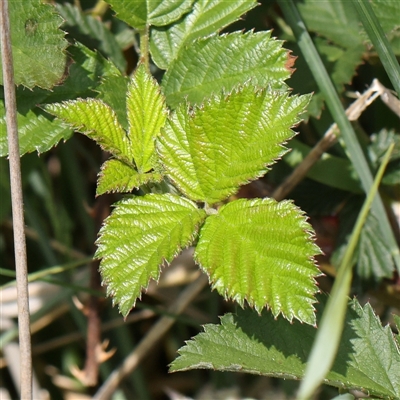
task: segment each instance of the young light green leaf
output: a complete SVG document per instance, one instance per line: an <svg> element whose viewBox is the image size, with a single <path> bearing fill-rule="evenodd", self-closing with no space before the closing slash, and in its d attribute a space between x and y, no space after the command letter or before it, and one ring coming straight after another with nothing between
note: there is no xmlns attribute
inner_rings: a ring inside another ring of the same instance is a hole
<svg viewBox="0 0 400 400"><path fill-rule="evenodd" d="M139 173L131 166L119 160L111 159L103 163L98 179L96 194L98 196L105 193L116 192L123 193L132 191L132 190L150 182L160 182L162 179L162 175L158 173Z"/></svg>
<svg viewBox="0 0 400 400"><path fill-rule="evenodd" d="M181 249L191 244L197 234L198 228L206 216L205 211L200 209L191 201L181 197L169 194L160 195L150 194L143 197L135 197L127 198L119 202L110 216L106 220L100 231L100 236L97 242L98 246L96 257L101 258L100 270L104 281L107 285L107 293L114 297L114 303L118 303L121 312L125 317L134 305L142 289L148 285L150 279L158 279L161 267L164 262L170 263Z"/></svg>
<svg viewBox="0 0 400 400"><path fill-rule="evenodd" d="M298 116L308 104L310 96L299 96L289 97L286 93L262 90L257 92L252 86L245 86L227 95L216 96L200 108L195 108L192 114L188 115L186 106L180 106L167 122L158 144L160 156L169 177L185 195L193 200L212 204L222 200L236 192L239 186L265 174L272 163L286 152L282 145L294 135L290 127L300 121Z"/></svg>
<svg viewBox="0 0 400 400"><path fill-rule="evenodd" d="M115 112L106 104L100 100L90 99L70 101L54 104L50 104L45 107L45 110L63 120L74 128L96 141L105 151L109 151L117 158L129 164L132 164L132 154L128 137L118 121Z"/></svg>
<svg viewBox="0 0 400 400"><path fill-rule="evenodd" d="M170 24L179 19L184 14L190 11L194 0L106 0L117 14L117 17L137 29L144 29L148 25L162 26Z"/></svg>
<svg viewBox="0 0 400 400"><path fill-rule="evenodd" d="M314 278L320 274L313 257L321 252L312 240L312 227L307 223L302 211L289 201L277 202L273 199L255 199L250 201L238 200L222 206L216 214L208 217L201 231L199 240L195 253L195 259L209 275L213 286L222 295L233 299L243 306L245 300L259 312L266 306L270 308L274 316L281 314L290 321L294 318L315 326L314 304L317 287Z"/></svg>
<svg viewBox="0 0 400 400"><path fill-rule="evenodd" d="M242 15L253 8L258 4L253 0L232 0L228 2L225 0L197 0L194 4L191 12L186 15L180 20L169 26L151 29L150 51L152 55L153 60L160 69L167 69L171 62L183 48L195 40L201 37L205 37L220 30L239 19Z"/></svg>
<svg viewBox="0 0 400 400"><path fill-rule="evenodd" d="M38 153L42 153L48 150L57 144L62 139L66 140L71 137L73 132L61 121L51 121L42 114L37 114L32 111L28 111L25 115L17 113L17 117L19 140L19 145L20 155L30 152L38 151ZM8 147L4 104L0 102L0 157L8 156Z"/></svg>
<svg viewBox="0 0 400 400"><path fill-rule="evenodd" d="M155 80L148 74L144 65L140 65L135 72L133 78L128 85L126 106L129 125L129 137L131 141L133 157L139 173L143 173L147 172L153 168L156 160L155 145L155 138L159 135L161 127L163 127L165 123L167 111L164 104L164 100L159 90L159 87Z"/></svg>
<svg viewBox="0 0 400 400"><path fill-rule="evenodd" d="M194 42L171 63L162 81L162 88L167 100L167 104L173 108L185 100L197 104L202 102L213 94L218 94L222 91L229 92L237 85L250 80L255 86L266 87L273 89L283 89L287 86L282 82L291 76L294 59L287 50L282 48L282 41L271 38L271 32L248 32L244 34L239 32L221 36L214 36Z"/></svg>
<svg viewBox="0 0 400 400"><path fill-rule="evenodd" d="M300 380L303 376L309 352L317 330L310 326L296 322L292 324L281 318L275 321L272 314L264 311L261 316L252 311L239 309L237 315L228 314L222 317L220 325L205 325L205 332L198 335L179 350L180 356L171 364L171 371L179 371L199 368L223 371L246 372L261 375ZM389 398L400 398L400 382L398 378L400 369L400 353L389 326L383 327L369 304L362 308L356 299L350 301L346 317L345 326L336 361L323 383L345 389L359 389L373 396ZM322 314L321 306L317 305L318 310L317 317Z"/></svg>
<svg viewBox="0 0 400 400"><path fill-rule="evenodd" d="M49 89L61 81L64 73L66 60L65 50L68 44L64 37L64 33L58 28L62 23L62 18L55 13L52 5L44 3L38 0L9 1L9 9L11 33L15 83L18 85L22 84L27 87L32 88L36 86ZM0 84L3 84L2 67L0 64Z"/></svg>

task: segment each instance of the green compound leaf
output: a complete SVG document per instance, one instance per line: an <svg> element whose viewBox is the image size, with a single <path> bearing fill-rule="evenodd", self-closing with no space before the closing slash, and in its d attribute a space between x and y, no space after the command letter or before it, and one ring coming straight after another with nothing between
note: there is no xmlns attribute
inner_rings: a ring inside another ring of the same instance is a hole
<svg viewBox="0 0 400 400"><path fill-rule="evenodd" d="M94 140L106 151L110 152L117 158L131 164L132 162L132 157L129 140L125 132L118 121L115 113L109 106L100 100L92 99L70 101L47 105L45 110L61 119L79 131L85 134L90 138Z"/></svg>
<svg viewBox="0 0 400 400"><path fill-rule="evenodd" d="M65 50L68 44L64 38L64 34L59 28L63 21L61 17L55 13L53 6L43 3L39 0L9 1L9 9L12 43L12 47L14 67L14 78L17 85L21 84L27 87L32 88L36 86L49 89L61 81L64 73L66 60ZM0 84L3 84L2 67L0 64Z"/></svg>
<svg viewBox="0 0 400 400"><path fill-rule="evenodd" d="M243 306L245 300L259 312L266 306L270 308L274 316L281 314L290 321L294 318L306 323L315 325L314 305L317 288L314 278L320 274L313 257L321 252L312 240L312 228L307 222L301 210L289 201L277 202L273 199L255 199L250 201L238 200L222 206L216 214L208 217L201 231L199 240L195 253L195 259L209 275L213 286L222 295L233 299Z"/></svg>
<svg viewBox="0 0 400 400"><path fill-rule="evenodd" d="M162 87L169 106L173 108L185 100L197 104L214 94L222 91L229 92L239 84L250 80L255 86L266 87L273 89L287 89L283 81L289 78L292 72L291 68L294 62L294 58L290 56L288 51L282 48L282 42L271 38L271 32L250 32L243 34L239 32L221 36L214 36L194 42L171 63L162 81Z"/></svg>
<svg viewBox="0 0 400 400"><path fill-rule="evenodd" d="M232 0L228 2L225 0L199 0L194 3L193 10L178 21L172 25L160 28L152 28L151 32L150 49L153 60L160 69L167 69L172 60L176 58L177 54L189 44L200 37L205 37L218 31L239 19L242 15L253 8L258 4L253 0Z"/></svg>
<svg viewBox="0 0 400 400"><path fill-rule="evenodd" d="M117 14L117 17L137 29L144 29L148 25L162 26L170 24L177 20L184 14L190 11L194 0L106 0Z"/></svg>
<svg viewBox="0 0 400 400"><path fill-rule="evenodd" d="M164 262L170 263L181 249L190 245L197 234L198 228L207 214L188 199L169 194L160 195L150 194L143 197L126 198L117 204L110 217L108 217L100 231L100 236L97 242L98 246L96 257L101 258L100 270L104 281L107 285L107 294L114 296L114 303L118 303L121 312L125 317L134 305L142 289L148 285L150 279L159 279L160 269Z"/></svg>
<svg viewBox="0 0 400 400"><path fill-rule="evenodd" d="M132 190L150 182L160 182L162 179L162 175L158 173L139 173L131 166L119 160L113 159L105 161L101 168L101 171L98 178L98 182L96 192L97 196L105 193L116 192L123 193L132 191Z"/></svg>
<svg viewBox="0 0 400 400"><path fill-rule="evenodd" d="M205 332L198 335L179 350L180 356L171 364L171 371L178 371L201 368L223 371L246 372L261 375L300 380L304 374L307 360L317 331L313 327L295 322L291 324L282 318L275 320L270 313L265 312L260 316L251 310L239 310L237 315L228 314L222 317L220 325L205 325ZM389 326L383 327L368 303L362 308L356 299L350 300L343 335L336 360L324 383L343 389L357 389L362 390L372 396L391 399L400 398L400 353L393 334ZM318 317L323 313L319 306Z"/></svg>
<svg viewBox="0 0 400 400"><path fill-rule="evenodd" d="M147 172L153 168L156 160L155 145L155 138L159 135L161 127L163 127L165 123L167 111L164 105L164 100L160 93L158 83L147 73L144 65L140 65L134 75L128 86L126 106L129 125L129 135L132 145L133 156L139 173Z"/></svg>
<svg viewBox="0 0 400 400"><path fill-rule="evenodd" d="M195 201L200 201L212 204L222 200L236 192L239 186L265 174L272 163L286 152L282 145L294 135L290 127L300 121L298 116L308 104L309 96L290 97L285 93L262 90L257 92L252 86L245 86L227 95L216 96L200 108L196 108L191 115L188 115L186 106L180 106L167 122L163 133L159 138L159 153L167 175L185 195Z"/></svg>

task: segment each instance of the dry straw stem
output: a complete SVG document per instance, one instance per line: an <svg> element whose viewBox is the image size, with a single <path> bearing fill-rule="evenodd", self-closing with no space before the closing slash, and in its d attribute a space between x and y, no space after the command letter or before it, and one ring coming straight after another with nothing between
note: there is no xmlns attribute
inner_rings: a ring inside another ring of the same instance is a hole
<svg viewBox="0 0 400 400"><path fill-rule="evenodd" d="M22 186L17 123L16 101L14 81L9 15L8 8L8 0L0 0L0 29L4 92L6 111L6 121L9 155L12 208L12 212L14 228L14 246L16 275L18 298L18 317L20 352L21 369L20 370L21 383L20 390L20 397L25 400L32 399L32 367L31 348L29 302L28 290L26 244L25 240Z"/></svg>
<svg viewBox="0 0 400 400"><path fill-rule="evenodd" d="M145 337L141 341L133 352L128 356L120 367L113 372L100 388L93 398L93 400L106 400L110 398L124 378L131 373L135 369L146 354L163 335L171 328L175 321L174 317L164 316L156 323ZM208 282L206 276L203 274L186 288L169 308L167 313L174 314L180 314L202 290Z"/></svg>
<svg viewBox="0 0 400 400"><path fill-rule="evenodd" d="M272 197L279 201L285 198L287 194L291 192L296 185L305 177L307 173L312 167L331 146L336 143L339 134L337 124L334 123L298 166L293 171L284 181L280 186L278 186L272 194ZM361 95L346 109L346 114L350 122L358 119L362 113L377 97L381 97L382 101L397 115L400 117L400 100L395 97L390 90L385 87L375 78L371 86Z"/></svg>

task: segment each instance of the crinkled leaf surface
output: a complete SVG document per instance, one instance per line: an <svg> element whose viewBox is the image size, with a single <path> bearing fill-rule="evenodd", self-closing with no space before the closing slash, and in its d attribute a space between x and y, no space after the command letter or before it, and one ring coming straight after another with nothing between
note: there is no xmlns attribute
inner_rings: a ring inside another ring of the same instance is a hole
<svg viewBox="0 0 400 400"><path fill-rule="evenodd" d="M137 29L142 29L149 25L162 26L170 24L180 18L184 14L190 11L194 0L106 0L117 14L117 17Z"/></svg>
<svg viewBox="0 0 400 400"><path fill-rule="evenodd" d="M249 32L244 34L240 33L233 33L228 35L214 36L196 41L179 54L171 64L162 81L162 87L169 106L174 108L185 99L192 103L200 103L205 99L216 93L231 91L238 84L250 80L255 86L266 87L273 89L283 89L287 86L282 82L289 78L292 72L291 68L294 62L294 58L290 56L288 51L282 48L282 41L271 38L271 32Z"/></svg>
<svg viewBox="0 0 400 400"><path fill-rule="evenodd" d="M143 185L150 182L160 182L162 179L162 175L158 173L138 173L133 167L119 160L111 159L103 163L98 179L98 182L96 191L96 195L113 192L121 192L119 193L129 192L136 188L138 188Z"/></svg>
<svg viewBox="0 0 400 400"><path fill-rule="evenodd" d="M231 0L228 2L225 0L197 0L194 4L191 12L187 14L181 19L173 24L165 27L156 27L151 29L150 50L154 61L160 69L167 69L171 61L176 58L177 54L188 45L196 39L207 36L216 32L239 19L239 17L257 5L254 0Z"/></svg>
<svg viewBox="0 0 400 400"><path fill-rule="evenodd" d="M71 137L73 131L60 121L51 121L45 117L42 113L37 114L32 111L30 111L24 115L22 114L17 114L17 118L19 139L19 146L20 154L22 155L29 152L37 151L38 153L42 153L48 150L55 145L62 139L66 140ZM0 119L0 157L7 156L8 154L8 147L6 126L4 105L0 102L0 115L3 115Z"/></svg>
<svg viewBox="0 0 400 400"><path fill-rule="evenodd" d="M76 129L85 134L100 144L104 150L108 151L118 158L128 163L132 163L132 155L129 140L124 130L118 122L115 112L106 104L100 100L92 99L70 101L48 105L45 109L52 114L63 120Z"/></svg>
<svg viewBox="0 0 400 400"><path fill-rule="evenodd" d="M195 259L209 275L213 287L223 296L232 298L243 306L245 300L259 312L267 305L275 316L281 313L290 321L294 318L309 324L315 324L314 305L317 288L314 278L320 274L313 257L321 252L312 240L312 228L307 222L301 210L289 201L278 202L268 199L238 200L227 204L221 207L217 214L209 216L201 230L200 236L195 253Z"/></svg>
<svg viewBox="0 0 400 400"><path fill-rule="evenodd" d="M201 368L225 371L243 372L298 380L303 377L308 356L316 334L316 328L296 322L292 324L281 318L275 321L271 314L265 311L261 316L251 310L239 310L237 315L228 314L222 317L220 325L205 325L205 332L198 335L179 350L180 356L171 364L171 370L176 371ZM326 378L325 383L339 388L364 390L373 396L380 396L394 399L400 397L400 352L389 326L383 327L368 303L362 308L355 298L349 302L343 335L336 360L330 372ZM322 314L322 307L318 307L318 317Z"/></svg>
<svg viewBox="0 0 400 400"><path fill-rule="evenodd" d="M62 23L62 18L55 13L53 6L44 3L39 0L18 0L20 1L9 1L9 9L14 69L14 78L17 85L21 84L27 87L32 88L36 86L49 89L61 81L64 73L66 58L65 50L68 44L64 37L64 33L58 28ZM3 84L2 67L0 64L0 83Z"/></svg>
<svg viewBox="0 0 400 400"><path fill-rule="evenodd" d="M110 58L120 71L125 71L126 67L126 61L120 48L114 36L102 20L91 15L86 15L81 9L74 5L65 2L63 5L57 4L57 10L65 20L63 25L64 25L66 31L73 36L75 40L78 40L82 43L93 49L96 48L105 56Z"/></svg>
<svg viewBox="0 0 400 400"><path fill-rule="evenodd" d="M289 97L287 93L275 91L256 91L252 86L246 86L227 95L216 96L200 108L196 108L191 115L187 113L187 106L180 106L168 121L159 140L159 153L167 175L185 195L193 200L206 202L212 204L222 200L236 192L239 186L265 174L271 164L284 153L285 149L282 145L294 135L290 127L300 121L298 116L305 108L309 100L309 96Z"/></svg>
<svg viewBox="0 0 400 400"><path fill-rule="evenodd" d="M198 209L196 205L189 200L170 194L159 195L155 194L150 194L143 197L135 197L127 198L118 203L112 213L106 220L100 232L100 236L97 242L98 246L96 257L102 258L100 268L103 280L107 285L107 292L114 297L114 302L119 304L119 309L125 317L134 305L142 289L148 285L150 279L158 279L161 265L165 262L171 262L181 249L190 245L196 235L199 227L206 215L204 210Z"/></svg>
<svg viewBox="0 0 400 400"><path fill-rule="evenodd" d="M156 160L155 145L155 138L159 135L161 127L165 124L167 111L164 105L164 100L160 93L158 83L147 73L144 65L140 65L134 75L128 86L126 105L129 125L129 137L131 141L133 156L139 173L143 173L147 172L153 168Z"/></svg>

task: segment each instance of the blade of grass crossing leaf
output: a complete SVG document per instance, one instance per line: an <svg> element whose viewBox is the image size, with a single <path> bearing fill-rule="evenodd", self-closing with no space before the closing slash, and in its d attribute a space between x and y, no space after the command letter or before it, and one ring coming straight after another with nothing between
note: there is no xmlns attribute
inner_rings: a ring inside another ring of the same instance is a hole
<svg viewBox="0 0 400 400"><path fill-rule="evenodd" d="M353 4L359 15L361 21L366 31L378 54L381 61L398 96L400 99L400 66L393 52L390 44L371 6L367 0L353 0Z"/></svg>
<svg viewBox="0 0 400 400"><path fill-rule="evenodd" d="M349 155L349 159L354 163L355 170L359 176L365 192L368 193L373 183L373 178L367 162L364 155L353 128L348 119L332 82L328 74L308 32L300 14L293 0L279 0L280 6L297 39L298 44L309 67L320 89L323 94L329 110L338 126ZM400 253L381 198L378 194L374 199L372 206L373 213L380 218L381 228L387 242L391 250L391 254L398 270L400 273Z"/></svg>
<svg viewBox="0 0 400 400"><path fill-rule="evenodd" d="M352 261L353 254L360 236L361 230L364 224L386 167L395 144L391 144L387 151L370 190L358 217L347 248L341 264L321 321L320 327L317 333L307 364L305 375L300 387L298 395L298 399L303 400L310 398L327 374L333 363L336 355L344 325L348 300L348 295L350 288L352 276Z"/></svg>

